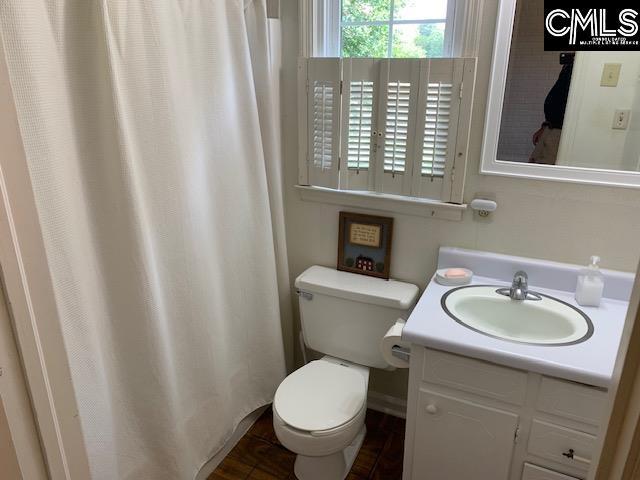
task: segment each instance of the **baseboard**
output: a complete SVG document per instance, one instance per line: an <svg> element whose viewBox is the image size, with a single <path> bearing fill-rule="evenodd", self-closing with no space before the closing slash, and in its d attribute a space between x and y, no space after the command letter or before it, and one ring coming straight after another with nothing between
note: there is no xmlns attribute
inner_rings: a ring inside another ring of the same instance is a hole
<svg viewBox="0 0 640 480"><path fill-rule="evenodd" d="M367 408L384 413L401 418L406 418L406 414L407 404L406 400L395 397L377 392L369 391L367 401Z"/></svg>
<svg viewBox="0 0 640 480"><path fill-rule="evenodd" d="M266 405L255 410L241 420L230 438L219 452L206 463L205 463L196 476L194 480L206 480L216 468L224 459L262 414L267 409L269 405Z"/></svg>

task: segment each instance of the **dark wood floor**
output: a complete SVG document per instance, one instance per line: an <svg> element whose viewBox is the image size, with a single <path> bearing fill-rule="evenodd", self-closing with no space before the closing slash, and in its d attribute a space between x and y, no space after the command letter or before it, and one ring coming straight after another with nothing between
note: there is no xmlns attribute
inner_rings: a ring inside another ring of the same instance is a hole
<svg viewBox="0 0 640 480"><path fill-rule="evenodd" d="M277 440L272 425L272 412L270 407L252 427L207 480L296 480L293 470L295 454L285 449ZM405 420L368 409L366 417L367 434L347 480L363 480L367 479L384 480L401 480L402 468Z"/></svg>

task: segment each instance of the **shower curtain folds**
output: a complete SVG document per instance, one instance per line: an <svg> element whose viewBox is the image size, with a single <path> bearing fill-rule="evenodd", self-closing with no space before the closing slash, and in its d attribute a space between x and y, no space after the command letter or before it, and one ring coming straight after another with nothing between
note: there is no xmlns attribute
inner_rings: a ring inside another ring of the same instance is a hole
<svg viewBox="0 0 640 480"><path fill-rule="evenodd" d="M193 479L200 467L220 449L239 421L257 407L269 403L285 371L280 317L290 308L282 209L280 157L274 110L268 54L268 32L264 0L138 0L10 0L0 3L0 26L31 179L93 479Z"/></svg>

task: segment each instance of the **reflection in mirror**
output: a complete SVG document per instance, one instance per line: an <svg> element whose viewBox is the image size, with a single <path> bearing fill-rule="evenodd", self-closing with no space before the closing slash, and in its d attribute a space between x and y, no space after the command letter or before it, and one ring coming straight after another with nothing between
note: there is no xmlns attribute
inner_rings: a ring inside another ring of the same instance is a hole
<svg viewBox="0 0 640 480"><path fill-rule="evenodd" d="M626 171L640 171L640 52L560 52L544 51L544 0L517 0L516 7L497 151L497 160L502 161Z"/></svg>

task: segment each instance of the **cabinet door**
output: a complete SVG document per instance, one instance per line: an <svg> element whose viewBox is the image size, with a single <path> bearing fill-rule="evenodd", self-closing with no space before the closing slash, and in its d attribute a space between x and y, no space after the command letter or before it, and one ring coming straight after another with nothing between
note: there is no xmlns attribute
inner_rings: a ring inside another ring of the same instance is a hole
<svg viewBox="0 0 640 480"><path fill-rule="evenodd" d="M474 402L454 398L421 390L419 396L416 419L413 458L412 480L506 480L508 477L518 420L518 416L513 413L481 405Z"/></svg>

